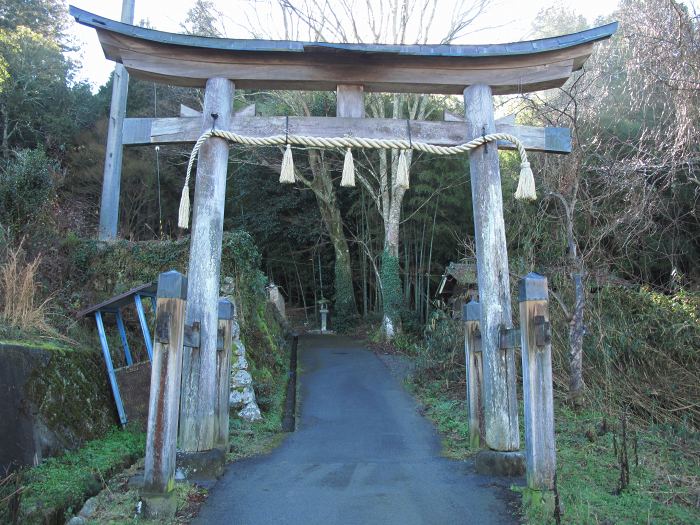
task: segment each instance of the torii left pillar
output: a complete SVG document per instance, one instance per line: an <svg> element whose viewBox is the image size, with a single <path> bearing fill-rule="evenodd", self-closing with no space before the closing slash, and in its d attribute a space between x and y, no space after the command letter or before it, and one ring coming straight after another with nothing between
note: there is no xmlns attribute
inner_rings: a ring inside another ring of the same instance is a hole
<svg viewBox="0 0 700 525"><path fill-rule="evenodd" d="M217 353L218 309L226 179L229 147L225 139L212 137L203 144L200 150L197 166L188 273L188 299L185 324L190 327L199 322L200 332L199 348L184 347L180 417L178 462L180 470L190 479L210 479L218 476L222 471L225 453L216 443L217 391ZM235 88L233 81L221 77L207 80L204 101L202 132L216 128L229 129Z"/></svg>
<svg viewBox="0 0 700 525"><path fill-rule="evenodd" d="M117 239L118 225L123 145L122 140L123 126L126 110L129 76L123 64L117 63L114 70L112 94L104 168L100 212L100 218L98 235L100 240L110 241ZM134 0L123 0L121 16L121 22L128 24L133 24L134 12Z"/></svg>

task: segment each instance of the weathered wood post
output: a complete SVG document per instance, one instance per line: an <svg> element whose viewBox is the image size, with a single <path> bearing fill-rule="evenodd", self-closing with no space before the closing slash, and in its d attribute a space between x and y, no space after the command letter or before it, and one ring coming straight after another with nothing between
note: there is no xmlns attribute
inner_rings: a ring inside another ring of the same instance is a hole
<svg viewBox="0 0 700 525"><path fill-rule="evenodd" d="M519 289L524 402L527 479L528 487L539 490L551 490L554 486L554 476L556 468L556 454L554 430L553 395L551 353L551 335L548 308L548 290L546 277L535 273L530 273L520 280Z"/></svg>
<svg viewBox="0 0 700 525"><path fill-rule="evenodd" d="M176 501L173 490L176 461L176 447L181 381L185 311L187 292L187 278L175 271L161 273L158 280L155 339L153 349L146 444L144 484L141 496L144 503L144 513L150 518L174 517L176 509Z"/></svg>
<svg viewBox="0 0 700 525"><path fill-rule="evenodd" d="M465 357L467 376L467 396L469 429L470 437L469 442L470 448L475 449L480 447L484 441L483 435L484 431L483 391L483 368L481 342L481 335L479 327L481 312L479 301L471 301L463 306L463 315L465 335Z"/></svg>
<svg viewBox="0 0 700 525"><path fill-rule="evenodd" d="M191 478L212 478L221 474L224 458L223 451L215 448L215 433L217 386L217 354L218 308L226 178L229 147L225 139L211 138L201 146L197 166L188 276L188 302L186 316L186 325L200 324L199 348L185 348L184 354L179 439L179 462L185 475ZM230 124L235 86L232 81L221 77L207 80L204 101L202 132L210 130L214 126L226 130Z"/></svg>
<svg viewBox="0 0 700 525"><path fill-rule="evenodd" d="M477 275L481 308L481 324L484 377L485 441L490 449L498 451L515 451L519 450L518 408L516 394L516 375L514 349L500 349L500 330L512 328L511 298L509 284L508 258L505 234L500 171L497 147L493 144L487 144L471 152L470 160L471 187L474 215L475 237L477 257ZM496 132L491 87L478 84L464 89L465 111L468 135L472 138Z"/></svg>
<svg viewBox="0 0 700 525"><path fill-rule="evenodd" d="M114 71L110 114L108 122L108 130L103 177L103 183L100 210L100 218L98 234L100 240L112 240L117 239L119 210L123 147L122 140L123 127L126 111L129 75L122 63L116 63ZM134 16L134 0L122 0L121 22L132 25Z"/></svg>
<svg viewBox="0 0 700 525"><path fill-rule="evenodd" d="M336 90L337 96L336 117L359 118L365 118L364 97L364 87L361 85L338 85Z"/></svg>
<svg viewBox="0 0 700 525"><path fill-rule="evenodd" d="M231 357L233 338L233 326L235 314L235 308L232 302L222 297L218 304L218 317L219 321L217 343L217 407L216 430L216 447L224 451L224 453L228 452L229 442L229 417L230 411L229 407L231 372Z"/></svg>

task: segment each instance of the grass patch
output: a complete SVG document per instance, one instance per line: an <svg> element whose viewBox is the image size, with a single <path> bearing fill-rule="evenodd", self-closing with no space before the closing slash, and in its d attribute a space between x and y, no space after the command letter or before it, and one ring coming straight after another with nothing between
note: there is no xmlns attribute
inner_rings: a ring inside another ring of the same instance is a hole
<svg viewBox="0 0 700 525"><path fill-rule="evenodd" d="M48 459L38 466L21 472L21 485L22 489L19 513L21 523L40 523L47 516L58 516L69 515L81 506L86 497L96 493L104 486L105 480L117 470L123 468L134 461L143 452L145 441L145 433L131 430L119 430L115 428L102 438L90 441L77 451L69 452L62 456Z"/></svg>
<svg viewBox="0 0 700 525"><path fill-rule="evenodd" d="M556 428L558 463L557 476L564 523L667 524L694 524L700 522L700 467L698 460L699 436L682 437L653 427L630 430L627 444L631 482L627 488L619 491L620 465L616 452L622 449L619 422L608 422L602 414L592 410L577 413L559 403L556 407ZM525 511L530 523L543 523L554 522L547 516L541 516L539 505L525 505Z"/></svg>
<svg viewBox="0 0 700 525"><path fill-rule="evenodd" d="M617 453L622 449L620 422L607 419L602 413L591 410L575 412L562 402L555 405L556 423L558 487L564 524L700 524L700 436L660 427L637 428L628 431L627 448L630 472L630 485L619 492L620 466ZM424 407L424 413L437 427L442 437L443 455L455 459L466 459L477 451L469 448L466 403L454 389L447 388L444 381L435 380L424 382L413 379L408 386ZM553 496L514 486L513 490L522 493L525 521L534 525L553 523Z"/></svg>

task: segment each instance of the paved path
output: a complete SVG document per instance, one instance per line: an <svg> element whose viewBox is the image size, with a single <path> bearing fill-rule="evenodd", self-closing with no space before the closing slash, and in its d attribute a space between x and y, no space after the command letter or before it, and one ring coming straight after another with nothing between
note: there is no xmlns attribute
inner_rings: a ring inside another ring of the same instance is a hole
<svg viewBox="0 0 700 525"><path fill-rule="evenodd" d="M307 336L299 340L300 392L301 401L296 430L271 454L233 463L215 486L195 523L247 525L335 525L393 524L408 525L476 524L481 525L517 523L508 509L509 481L477 476L468 463L441 458L439 439L432 425L419 415L415 402L374 354L348 338L329 336Z"/></svg>

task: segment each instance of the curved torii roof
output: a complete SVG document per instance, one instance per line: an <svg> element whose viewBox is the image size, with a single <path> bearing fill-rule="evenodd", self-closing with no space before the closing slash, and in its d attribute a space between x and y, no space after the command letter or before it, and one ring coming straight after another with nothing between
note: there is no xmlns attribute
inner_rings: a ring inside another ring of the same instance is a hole
<svg viewBox="0 0 700 525"><path fill-rule="evenodd" d="M503 44L477 45L393 45L209 38L163 32L113 21L71 6L70 13L79 23L96 29L106 57L123 64L133 77L182 86L203 87L208 78L220 77L232 79L240 89L335 90L338 84L360 84L367 91L448 94L461 94L466 86L478 83L489 84L496 95L534 91L561 86L574 71L579 70L590 55L596 42L609 38L617 29L617 22L573 34L544 39Z"/></svg>

